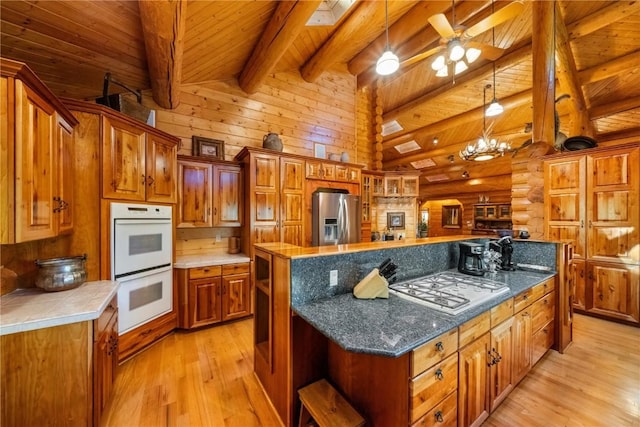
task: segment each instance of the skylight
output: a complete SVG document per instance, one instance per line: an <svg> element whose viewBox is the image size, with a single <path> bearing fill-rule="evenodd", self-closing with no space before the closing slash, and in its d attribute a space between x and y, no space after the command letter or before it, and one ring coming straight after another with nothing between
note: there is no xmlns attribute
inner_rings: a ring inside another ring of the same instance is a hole
<svg viewBox="0 0 640 427"><path fill-rule="evenodd" d="M436 166L436 163L431 159L429 158L418 161L416 161L409 163L416 169L422 169L424 168Z"/></svg>
<svg viewBox="0 0 640 427"><path fill-rule="evenodd" d="M438 174L436 175L430 175L426 176L427 181L431 182L444 181L449 180L449 177L445 174Z"/></svg>
<svg viewBox="0 0 640 427"><path fill-rule="evenodd" d="M421 148L418 143L414 140L410 140L410 141L397 145L394 147L399 153L403 154L408 152L417 150Z"/></svg>
<svg viewBox="0 0 640 427"><path fill-rule="evenodd" d="M403 130L403 127L395 120L382 124L382 130L381 134L382 136L386 136L399 131Z"/></svg>
<svg viewBox="0 0 640 427"><path fill-rule="evenodd" d="M323 0L317 9L309 19L306 24L308 26L334 26L353 4L356 0Z"/></svg>

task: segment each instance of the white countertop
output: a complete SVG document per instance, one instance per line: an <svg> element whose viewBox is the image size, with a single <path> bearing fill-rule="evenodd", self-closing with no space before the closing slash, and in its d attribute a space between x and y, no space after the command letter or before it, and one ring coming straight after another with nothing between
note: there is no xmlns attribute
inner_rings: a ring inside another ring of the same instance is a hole
<svg viewBox="0 0 640 427"><path fill-rule="evenodd" d="M5 335L56 326L97 319L117 292L120 283L111 280L87 282L75 289L56 292L46 292L38 288L18 289L0 297L0 335Z"/></svg>
<svg viewBox="0 0 640 427"><path fill-rule="evenodd" d="M175 268L182 269L202 267L208 266L250 262L250 258L248 256L241 253L237 254L219 253L214 253L211 254L185 255L176 257L176 261L173 266Z"/></svg>

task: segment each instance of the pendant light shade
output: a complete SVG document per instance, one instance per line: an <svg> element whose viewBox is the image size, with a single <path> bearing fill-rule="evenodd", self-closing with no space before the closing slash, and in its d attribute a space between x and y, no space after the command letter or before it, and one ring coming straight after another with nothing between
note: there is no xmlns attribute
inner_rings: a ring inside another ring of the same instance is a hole
<svg viewBox="0 0 640 427"><path fill-rule="evenodd" d="M500 114L504 111L504 109L500 103L499 103L495 97L494 97L490 105L487 107L486 112L486 116L491 117L496 116Z"/></svg>
<svg viewBox="0 0 640 427"><path fill-rule="evenodd" d="M399 69L399 58L391 51L389 43L389 38L388 31L389 27L388 20L388 4L386 0L385 1L385 18L386 48L384 52L377 62L376 67L376 72L380 75L384 76L392 74Z"/></svg>

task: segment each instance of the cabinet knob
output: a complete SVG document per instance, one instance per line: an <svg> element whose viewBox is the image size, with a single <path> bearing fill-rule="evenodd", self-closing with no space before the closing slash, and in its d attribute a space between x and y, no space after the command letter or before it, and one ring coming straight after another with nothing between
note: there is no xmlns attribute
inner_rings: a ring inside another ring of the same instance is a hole
<svg viewBox="0 0 640 427"><path fill-rule="evenodd" d="M442 381L444 378L444 376L441 368L438 368L435 373L435 377L439 380Z"/></svg>
<svg viewBox="0 0 640 427"><path fill-rule="evenodd" d="M153 185L155 181L153 177L151 176L147 176L148 184L146 184L150 186Z"/></svg>
<svg viewBox="0 0 640 427"><path fill-rule="evenodd" d="M442 342L440 341L441 342L437 342L435 345L436 350L440 352L444 352L444 346Z"/></svg>
<svg viewBox="0 0 640 427"><path fill-rule="evenodd" d="M434 415L434 417L435 421L439 423L443 423L444 422L444 418L442 412L443 411L436 411Z"/></svg>
<svg viewBox="0 0 640 427"><path fill-rule="evenodd" d="M141 177L141 184L143 184L144 186L146 179L146 178L144 174L142 174Z"/></svg>

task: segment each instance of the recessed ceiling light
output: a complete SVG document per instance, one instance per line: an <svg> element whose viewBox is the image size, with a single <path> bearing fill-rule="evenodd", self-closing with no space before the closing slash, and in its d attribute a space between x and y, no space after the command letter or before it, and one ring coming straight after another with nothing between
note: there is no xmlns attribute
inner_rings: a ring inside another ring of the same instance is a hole
<svg viewBox="0 0 640 427"><path fill-rule="evenodd" d="M417 150L421 148L419 144L414 140L410 140L410 141L397 145L394 147L399 153L403 154L408 152Z"/></svg>
<svg viewBox="0 0 640 427"><path fill-rule="evenodd" d="M395 120L382 124L382 133L381 131L382 136L386 136L399 131L403 130L403 128L399 123L399 122Z"/></svg>

